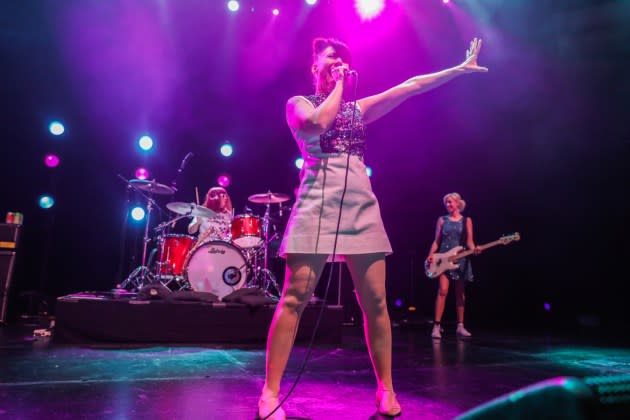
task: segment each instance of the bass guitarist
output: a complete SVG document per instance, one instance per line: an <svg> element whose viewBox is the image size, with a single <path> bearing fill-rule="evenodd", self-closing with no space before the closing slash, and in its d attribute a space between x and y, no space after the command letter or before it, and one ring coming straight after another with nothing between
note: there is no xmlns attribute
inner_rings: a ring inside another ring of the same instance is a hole
<svg viewBox="0 0 630 420"><path fill-rule="evenodd" d="M481 253L481 249L475 246L473 236L473 226L471 218L462 216L466 204L459 193L453 192L445 195L443 199L448 215L439 217L436 224L435 238L431 246L427 261L428 265L432 263L436 252L443 253L457 246L464 246L472 250L477 254ZM441 339L442 335L441 321L444 310L450 282L451 280L455 283L457 323L456 336L461 337L471 337L471 333L464 327L465 291L465 283L473 281L472 265L469 258L460 259L458 268L446 271L439 275L439 286L435 306L435 316L431 336L435 339Z"/></svg>

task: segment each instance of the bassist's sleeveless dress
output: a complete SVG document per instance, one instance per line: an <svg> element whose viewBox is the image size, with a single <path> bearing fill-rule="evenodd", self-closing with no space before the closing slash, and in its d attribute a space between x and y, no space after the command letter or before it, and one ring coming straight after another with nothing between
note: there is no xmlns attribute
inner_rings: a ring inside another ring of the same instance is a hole
<svg viewBox="0 0 630 420"><path fill-rule="evenodd" d="M466 247L464 224L466 217L462 217L459 221L451 221L448 216L443 216L443 224L441 230L441 239L438 253L444 253L459 245ZM445 272L446 276L451 280L460 280L473 281L473 272L469 256L458 261L459 269L449 270Z"/></svg>

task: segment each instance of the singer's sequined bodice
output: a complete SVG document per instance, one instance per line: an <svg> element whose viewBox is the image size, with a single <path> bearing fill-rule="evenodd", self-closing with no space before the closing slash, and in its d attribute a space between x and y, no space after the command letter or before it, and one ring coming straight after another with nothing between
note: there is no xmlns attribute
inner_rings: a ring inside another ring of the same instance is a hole
<svg viewBox="0 0 630 420"><path fill-rule="evenodd" d="M331 128L320 136L320 147L324 153L347 153L358 156L362 159L365 153L366 145L366 130L360 110L354 102L348 102L341 100L340 109ZM319 106L326 98L328 94L317 94L315 95L305 96L315 107ZM353 105L355 106L354 119L353 124Z"/></svg>

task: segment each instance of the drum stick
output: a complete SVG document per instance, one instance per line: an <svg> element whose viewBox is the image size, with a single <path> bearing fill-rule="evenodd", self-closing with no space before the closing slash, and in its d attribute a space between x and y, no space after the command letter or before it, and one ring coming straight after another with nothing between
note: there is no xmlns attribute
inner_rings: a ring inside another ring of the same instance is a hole
<svg viewBox="0 0 630 420"><path fill-rule="evenodd" d="M200 205L199 194L198 189L199 188L195 187L196 200L196 204L199 205Z"/></svg>

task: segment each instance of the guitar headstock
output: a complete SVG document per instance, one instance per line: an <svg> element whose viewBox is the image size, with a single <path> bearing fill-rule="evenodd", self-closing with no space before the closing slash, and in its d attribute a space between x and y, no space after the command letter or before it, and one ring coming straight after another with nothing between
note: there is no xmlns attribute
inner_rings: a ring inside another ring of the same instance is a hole
<svg viewBox="0 0 630 420"><path fill-rule="evenodd" d="M505 235L500 238L499 241L504 245L506 245L514 241L519 241L520 239L520 234L517 232L514 233L509 235Z"/></svg>

